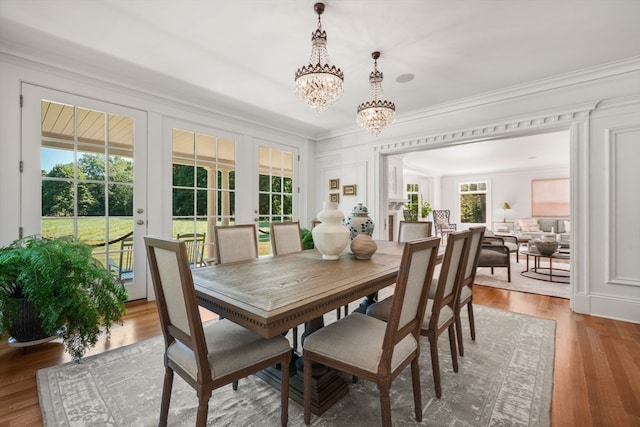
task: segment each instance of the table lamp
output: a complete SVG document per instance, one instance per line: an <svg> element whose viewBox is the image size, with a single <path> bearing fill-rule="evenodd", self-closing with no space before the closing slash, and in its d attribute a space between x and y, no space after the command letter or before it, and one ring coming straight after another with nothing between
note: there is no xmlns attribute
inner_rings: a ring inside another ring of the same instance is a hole
<svg viewBox="0 0 640 427"><path fill-rule="evenodd" d="M511 210L510 206L508 202L504 202L503 207L503 222L506 222L506 212L509 210Z"/></svg>

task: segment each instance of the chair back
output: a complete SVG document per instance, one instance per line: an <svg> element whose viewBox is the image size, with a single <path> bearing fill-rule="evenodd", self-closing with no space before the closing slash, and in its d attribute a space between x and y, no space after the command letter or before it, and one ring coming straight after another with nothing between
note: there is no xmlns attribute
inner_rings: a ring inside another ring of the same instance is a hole
<svg viewBox="0 0 640 427"><path fill-rule="evenodd" d="M186 243L181 241L145 236L145 243L152 281L156 297L161 327L165 341L165 357L167 352L172 345L183 345L189 348L193 352L197 368L198 376L205 381L211 381L211 373L207 356L207 347L205 339L188 258Z"/></svg>
<svg viewBox="0 0 640 427"><path fill-rule="evenodd" d="M446 224L450 223L450 210L435 210L435 208L432 212L433 218L436 223L440 220L446 220Z"/></svg>
<svg viewBox="0 0 640 427"><path fill-rule="evenodd" d="M204 265L204 253L205 241L206 233L177 233L177 239L185 242L187 249L188 258L190 263L192 267L198 267Z"/></svg>
<svg viewBox="0 0 640 427"><path fill-rule="evenodd" d="M279 255L303 251L302 245L299 222L270 223L270 236L273 255Z"/></svg>
<svg viewBox="0 0 640 427"><path fill-rule="evenodd" d="M469 243L471 235L471 231L465 231L453 232L449 234L444 256L437 282L437 286L433 300L432 313L431 315L429 329L438 330L440 312L444 306L450 307L453 314L460 291L469 251Z"/></svg>
<svg viewBox="0 0 640 427"><path fill-rule="evenodd" d="M462 286L472 286L475 279L478 263L478 261L482 245L484 233L485 233L486 227L482 226L470 227L471 234L469 246L469 252L466 263Z"/></svg>
<svg viewBox="0 0 640 427"><path fill-rule="evenodd" d="M411 333L418 340L424 316L440 243L440 238L432 237L429 238L407 242L404 247L395 287L393 300L389 315L383 346L383 356L380 364L387 363L390 367L394 346Z"/></svg>
<svg viewBox="0 0 640 427"><path fill-rule="evenodd" d="M121 240L120 255L120 260L118 268L118 278L120 281L125 280L131 280L133 277L133 242L134 244L133 236L131 236Z"/></svg>
<svg viewBox="0 0 640 427"><path fill-rule="evenodd" d="M432 231L432 223L424 221L400 221L399 225L398 242L404 242L431 237Z"/></svg>
<svg viewBox="0 0 640 427"><path fill-rule="evenodd" d="M216 253L216 263L220 264L234 262L250 260L258 257L257 237L255 224L239 224L231 226L214 226L214 241Z"/></svg>

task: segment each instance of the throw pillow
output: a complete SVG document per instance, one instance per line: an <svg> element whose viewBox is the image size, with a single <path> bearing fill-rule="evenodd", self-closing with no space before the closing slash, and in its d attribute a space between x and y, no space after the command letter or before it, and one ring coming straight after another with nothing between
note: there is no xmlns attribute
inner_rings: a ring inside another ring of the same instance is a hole
<svg viewBox="0 0 640 427"><path fill-rule="evenodd" d="M564 223L564 227L565 233L571 233L570 228L570 221L568 220L564 220L563 223Z"/></svg>
<svg viewBox="0 0 640 427"><path fill-rule="evenodd" d="M437 219L435 224L442 225L448 226L449 224L447 220L445 219Z"/></svg>
<svg viewBox="0 0 640 427"><path fill-rule="evenodd" d="M533 218L528 218L524 219L519 219L518 222L520 229L520 231L525 232L539 232L540 230L539 223L538 225L537 219Z"/></svg>

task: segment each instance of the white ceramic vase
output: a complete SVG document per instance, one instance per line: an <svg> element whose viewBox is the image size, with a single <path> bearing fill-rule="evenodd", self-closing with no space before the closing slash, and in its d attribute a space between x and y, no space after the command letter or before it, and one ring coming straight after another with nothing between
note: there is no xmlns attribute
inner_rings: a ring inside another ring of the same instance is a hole
<svg viewBox="0 0 640 427"><path fill-rule="evenodd" d="M317 217L321 222L312 229L312 233L314 245L322 255L323 259L332 260L336 260L349 243L350 234L348 229L342 222L344 218L344 214L338 209L338 204L334 203L324 202L322 211L318 213Z"/></svg>
<svg viewBox="0 0 640 427"><path fill-rule="evenodd" d="M350 237L352 241L358 234L365 234L369 236L372 236L374 229L374 225L373 220L369 217L367 208L362 203L358 203L353 209L351 213L347 218L345 224L350 231Z"/></svg>

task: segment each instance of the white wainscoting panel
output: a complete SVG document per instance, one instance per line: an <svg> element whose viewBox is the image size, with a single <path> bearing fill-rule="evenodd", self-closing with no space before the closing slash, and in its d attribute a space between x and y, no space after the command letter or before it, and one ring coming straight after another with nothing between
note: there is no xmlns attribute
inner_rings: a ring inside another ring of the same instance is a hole
<svg viewBox="0 0 640 427"><path fill-rule="evenodd" d="M609 220L607 225L608 231L609 252L607 274L607 284L640 286L640 267L637 258L622 255L630 253L640 253L640 126L636 125L609 129L606 142L607 146L609 176ZM637 161L628 161L635 158Z"/></svg>

